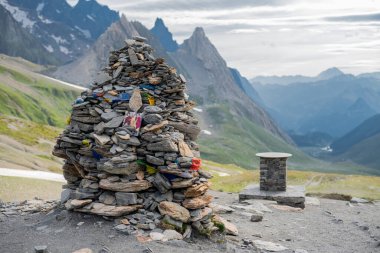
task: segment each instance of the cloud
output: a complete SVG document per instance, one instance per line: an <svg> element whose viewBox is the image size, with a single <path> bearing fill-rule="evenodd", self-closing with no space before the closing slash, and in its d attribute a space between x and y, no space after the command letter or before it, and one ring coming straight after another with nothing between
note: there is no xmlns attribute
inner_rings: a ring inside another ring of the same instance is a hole
<svg viewBox="0 0 380 253"><path fill-rule="evenodd" d="M349 15L340 16L330 17L326 18L326 20L331 21L336 21L355 22L372 21L376 21L380 22L380 13L365 13L367 14Z"/></svg>
<svg viewBox="0 0 380 253"><path fill-rule="evenodd" d="M97 1L125 14L129 20L137 20L150 29L153 25L156 17L162 17L175 39L180 43L191 35L195 27L199 26L203 27L207 35L230 66L235 67L243 74L249 77L264 74L275 74L279 75L294 74L301 74L314 75L332 66L341 67L354 73L376 70L380 71L380 65L371 65L379 62L380 48L378 42L380 38L380 0L320 0L316 1L304 0L158 0L97 0ZM69 0L74 5L77 0Z"/></svg>

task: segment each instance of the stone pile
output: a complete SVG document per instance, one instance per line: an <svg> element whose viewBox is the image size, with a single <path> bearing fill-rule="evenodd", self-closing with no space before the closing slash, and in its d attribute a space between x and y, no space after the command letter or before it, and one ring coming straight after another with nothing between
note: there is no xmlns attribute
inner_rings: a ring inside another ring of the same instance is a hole
<svg viewBox="0 0 380 253"><path fill-rule="evenodd" d="M68 126L58 138L53 154L66 160L63 169L67 184L62 196L67 201L65 205L69 210L106 216L122 217L123 228L129 231L134 229L151 230L158 226L167 229L174 229L183 233L185 237L191 235L191 227L208 234L223 227L214 222L212 209L208 207L213 198L206 193L210 186L208 173L200 169L199 147L195 141L200 131L197 120L191 111L195 104L185 94L186 80L182 75L177 74L176 69L167 65L162 58L155 58L152 54L152 49L141 36L126 40L126 46L120 50L111 52L108 66L105 70L111 78L100 84L94 83L91 88L83 92L73 105L71 117L68 121Z"/></svg>

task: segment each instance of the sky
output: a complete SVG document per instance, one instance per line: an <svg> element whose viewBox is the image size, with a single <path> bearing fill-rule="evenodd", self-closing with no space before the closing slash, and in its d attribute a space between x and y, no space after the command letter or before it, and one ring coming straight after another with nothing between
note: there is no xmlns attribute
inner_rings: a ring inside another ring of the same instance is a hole
<svg viewBox="0 0 380 253"><path fill-rule="evenodd" d="M206 34L230 67L236 68L244 75L249 78L260 75L294 75L299 74L313 76L330 67L337 67L346 73L359 74L359 73L380 71L380 0L206 0L98 0L99 3L107 5L111 8L125 14L128 19L139 21L149 28L153 26L156 17L161 17L177 41L181 43L191 35L196 26L204 27ZM68 0L71 4L75 4L76 0Z"/></svg>

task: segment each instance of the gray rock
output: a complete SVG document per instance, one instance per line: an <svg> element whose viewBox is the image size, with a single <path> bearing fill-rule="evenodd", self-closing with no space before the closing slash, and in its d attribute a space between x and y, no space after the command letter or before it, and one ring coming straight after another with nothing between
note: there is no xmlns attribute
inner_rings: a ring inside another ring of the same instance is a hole
<svg viewBox="0 0 380 253"><path fill-rule="evenodd" d="M164 165L165 161L162 159L155 157L156 156L147 155L146 158L147 162L152 164L155 165Z"/></svg>
<svg viewBox="0 0 380 253"><path fill-rule="evenodd" d="M148 114L143 118L146 123L151 124L156 124L160 123L163 119L163 117L161 115L157 114Z"/></svg>
<svg viewBox="0 0 380 253"><path fill-rule="evenodd" d="M99 201L104 204L109 205L115 205L116 203L116 199L114 195L110 192L103 192L99 197Z"/></svg>
<svg viewBox="0 0 380 253"><path fill-rule="evenodd" d="M168 215L165 215L163 219L162 218L162 222L165 224L168 224L175 227L176 229L180 229L181 231L183 224L183 222L176 220L172 218Z"/></svg>
<svg viewBox="0 0 380 253"><path fill-rule="evenodd" d="M73 190L69 189L64 189L61 193L61 203L63 204L67 202L70 198L71 194L72 194Z"/></svg>
<svg viewBox="0 0 380 253"><path fill-rule="evenodd" d="M137 195L138 194L134 193L116 192L115 195L116 199L116 203L119 205L132 205L137 204Z"/></svg>
<svg viewBox="0 0 380 253"><path fill-rule="evenodd" d="M250 220L252 222L259 222L263 220L263 215L261 214L256 213L258 214L252 214Z"/></svg>
<svg viewBox="0 0 380 253"><path fill-rule="evenodd" d="M107 135L100 135L94 134L93 136L95 139L96 143L102 146L106 144L111 141L111 138Z"/></svg>
<svg viewBox="0 0 380 253"><path fill-rule="evenodd" d="M164 140L159 142L153 143L151 143L147 145L147 149L151 151L155 151L170 152L178 152L178 147L173 141L169 140Z"/></svg>
<svg viewBox="0 0 380 253"><path fill-rule="evenodd" d="M349 201L352 203L354 203L359 204L357 203L366 204L371 203L371 202L365 199L354 197Z"/></svg>
<svg viewBox="0 0 380 253"><path fill-rule="evenodd" d="M154 178L153 185L163 194L167 192L171 189L171 185L169 181L160 173L156 173L156 174Z"/></svg>
<svg viewBox="0 0 380 253"><path fill-rule="evenodd" d="M120 116L117 112L111 111L112 112L102 113L101 115L101 119L106 122L108 122L114 118L118 116Z"/></svg>
<svg viewBox="0 0 380 253"><path fill-rule="evenodd" d="M148 114L150 114L154 113L154 114L162 112L162 109L160 107L156 106L147 106L144 108L144 112Z"/></svg>
<svg viewBox="0 0 380 253"><path fill-rule="evenodd" d="M164 239L162 240L169 240L167 241L174 240L181 240L183 239L182 235L177 232L178 231L172 230L165 230L163 234L164 235Z"/></svg>
<svg viewBox="0 0 380 253"><path fill-rule="evenodd" d="M113 129L119 127L122 123L124 119L124 116L119 116L114 118L108 122L104 124L104 129Z"/></svg>
<svg viewBox="0 0 380 253"><path fill-rule="evenodd" d="M41 246L36 246L34 247L35 253L45 253L49 252L47 250L47 246L45 245L39 245Z"/></svg>

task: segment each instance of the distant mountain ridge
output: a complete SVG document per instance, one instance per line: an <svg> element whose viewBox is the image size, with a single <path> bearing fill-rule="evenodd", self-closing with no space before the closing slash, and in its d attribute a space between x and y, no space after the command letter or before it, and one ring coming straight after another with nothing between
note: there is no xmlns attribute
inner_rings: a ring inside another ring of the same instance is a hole
<svg viewBox="0 0 380 253"><path fill-rule="evenodd" d="M336 138L342 136L357 126L366 119L380 112L380 79L360 75L356 76L348 74L343 74L336 70L324 72L320 75L329 79L322 80L305 83L293 83L285 85L275 84L270 84L262 85L257 83L253 85L268 108L268 110L275 119L283 128L298 134L304 134L312 132L324 132Z"/></svg>
<svg viewBox="0 0 380 253"><path fill-rule="evenodd" d="M250 82L255 85L266 85L268 84L285 85L297 83L309 83L324 80L326 80L340 76L345 74L341 71L341 70L335 67L333 67L325 70L318 74L317 76L313 77L306 76L300 75L278 76L258 76L254 78L250 79Z"/></svg>
<svg viewBox="0 0 380 253"><path fill-rule="evenodd" d="M89 48L93 43L111 24L119 19L119 14L105 6L101 5L96 0L81 0L73 7L68 4L65 0L34 0L30 1L16 0L0 0L0 4L13 18L19 26L29 33L29 36L39 43L41 49L38 56L36 52L27 59L34 61L38 57L52 58L55 60L46 60L38 63L58 65L74 60ZM15 56L26 56L22 52L18 53L9 43L7 47L0 47L0 52ZM12 37L26 48L28 48L28 43L23 43L23 37ZM10 39L2 36L0 38L0 46L2 41ZM19 34L12 33L15 36ZM10 27L5 29L11 29Z"/></svg>

